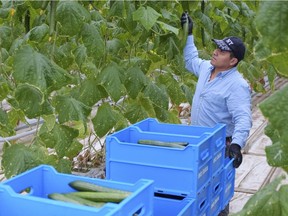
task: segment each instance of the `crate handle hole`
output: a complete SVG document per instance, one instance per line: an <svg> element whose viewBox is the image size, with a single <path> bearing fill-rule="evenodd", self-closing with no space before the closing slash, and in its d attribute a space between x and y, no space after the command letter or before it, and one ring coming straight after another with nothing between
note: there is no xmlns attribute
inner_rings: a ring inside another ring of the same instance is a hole
<svg viewBox="0 0 288 216"><path fill-rule="evenodd" d="M230 170L227 176L227 180L230 180L233 176L233 170Z"/></svg>
<svg viewBox="0 0 288 216"><path fill-rule="evenodd" d="M200 211L201 210L205 207L206 201L207 200L203 200L199 206Z"/></svg>
<svg viewBox="0 0 288 216"><path fill-rule="evenodd" d="M32 187L29 187L25 188L19 192L19 194L25 196L33 193L33 188Z"/></svg>
<svg viewBox="0 0 288 216"><path fill-rule="evenodd" d="M136 212L131 215L133 216L139 216L143 213L142 212L143 207L142 207L140 208L136 211Z"/></svg>
<svg viewBox="0 0 288 216"><path fill-rule="evenodd" d="M207 148L206 150L202 152L201 157L202 161L204 161L208 158L209 154L209 150Z"/></svg>
<svg viewBox="0 0 288 216"><path fill-rule="evenodd" d="M214 187L214 191L215 193L219 190L220 184L220 183L219 183Z"/></svg>
<svg viewBox="0 0 288 216"><path fill-rule="evenodd" d="M155 192L154 195L155 197L159 197L164 198L178 200L182 200L186 197L184 196L170 194L167 194L159 193Z"/></svg>
<svg viewBox="0 0 288 216"><path fill-rule="evenodd" d="M224 143L222 137L220 139L219 137L216 141L216 146L217 148L221 146L224 146Z"/></svg>

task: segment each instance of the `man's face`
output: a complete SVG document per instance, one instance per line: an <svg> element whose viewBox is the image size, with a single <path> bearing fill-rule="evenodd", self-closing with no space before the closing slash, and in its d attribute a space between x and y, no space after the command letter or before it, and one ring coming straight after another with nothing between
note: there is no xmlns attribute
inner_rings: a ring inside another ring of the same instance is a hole
<svg viewBox="0 0 288 216"><path fill-rule="evenodd" d="M227 51L222 51L222 50L218 48L216 49L215 49L212 56L211 61L210 61L213 66L217 69L221 70L226 70L232 68L238 61L235 57L231 57L231 52Z"/></svg>

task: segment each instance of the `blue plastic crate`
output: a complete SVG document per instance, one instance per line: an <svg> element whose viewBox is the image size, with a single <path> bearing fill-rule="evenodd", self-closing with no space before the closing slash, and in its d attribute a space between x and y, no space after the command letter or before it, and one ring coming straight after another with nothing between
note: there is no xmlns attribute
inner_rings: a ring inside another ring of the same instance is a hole
<svg viewBox="0 0 288 216"><path fill-rule="evenodd" d="M195 136L201 136L204 134L215 134L219 131L221 131L221 133L225 132L225 124L218 124L214 126L216 127L209 127L190 125L178 124L164 123L160 123L157 119L153 118L148 118L134 124L134 126L136 126L142 130L140 131L152 132L157 133L178 134L182 135Z"/></svg>
<svg viewBox="0 0 288 216"><path fill-rule="evenodd" d="M191 199L186 197L180 197L180 199L155 196L154 199L154 216L193 216L193 211L195 207L195 199Z"/></svg>
<svg viewBox="0 0 288 216"><path fill-rule="evenodd" d="M38 216L66 216L64 215L75 216L81 215L90 216L113 216L132 216L136 211L140 215L145 215L149 216L153 215L153 200L154 194L153 181L142 179L133 184L119 182L73 175L57 173L53 167L45 165L41 165L8 180L0 184L0 216L17 216L21 215ZM63 193L76 191L67 184L70 182L76 180L81 180L97 184L101 186L107 186L113 188L132 192L131 195L118 204L112 203L106 203L103 207L99 208L77 205L49 199L47 195L51 193ZM30 192L23 194L28 188Z"/></svg>
<svg viewBox="0 0 288 216"><path fill-rule="evenodd" d="M174 134L200 137L207 134L212 137L210 141L210 145L212 150L211 155L212 153L212 164L211 162L212 170L212 176L220 171L224 166L225 151L226 141L226 128L225 124L217 124L213 127L209 127L190 125L178 124L160 123L157 119L151 118L147 118L133 125L139 127L141 131L148 132L159 133Z"/></svg>
<svg viewBox="0 0 288 216"><path fill-rule="evenodd" d="M234 194L235 181L235 177L236 171L234 167L233 166L233 158L231 161L229 158L225 158L224 177L223 190L222 209L224 209L228 203L229 203L232 198Z"/></svg>
<svg viewBox="0 0 288 216"><path fill-rule="evenodd" d="M209 215L212 216L217 216L220 212L222 209L223 192L224 178L224 169L222 169L212 177L211 184L211 192L210 196L211 198L209 207L210 209Z"/></svg>
<svg viewBox="0 0 288 216"><path fill-rule="evenodd" d="M154 179L155 191L173 191L174 194L189 194L195 197L196 193L199 191L210 181L212 169L212 150L210 146L212 137L212 134L204 134L201 136L187 136L179 134L172 134L145 132L141 131L137 126L131 126L106 137L106 178L117 181L135 183L139 178ZM183 149L137 144L139 139L144 139L164 141L187 142L190 144Z"/></svg>
<svg viewBox="0 0 288 216"><path fill-rule="evenodd" d="M210 198L211 192L211 182L209 182L201 191L197 193L195 203L195 208L193 211L193 216L209 216L210 209L209 208L211 201L211 196Z"/></svg>

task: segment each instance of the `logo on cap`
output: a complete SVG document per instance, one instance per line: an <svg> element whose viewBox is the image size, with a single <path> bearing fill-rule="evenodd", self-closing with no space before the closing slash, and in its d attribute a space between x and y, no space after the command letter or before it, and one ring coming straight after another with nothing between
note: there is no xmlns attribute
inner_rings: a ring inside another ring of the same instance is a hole
<svg viewBox="0 0 288 216"><path fill-rule="evenodd" d="M228 38L225 42L229 45L229 46L234 44L232 40Z"/></svg>

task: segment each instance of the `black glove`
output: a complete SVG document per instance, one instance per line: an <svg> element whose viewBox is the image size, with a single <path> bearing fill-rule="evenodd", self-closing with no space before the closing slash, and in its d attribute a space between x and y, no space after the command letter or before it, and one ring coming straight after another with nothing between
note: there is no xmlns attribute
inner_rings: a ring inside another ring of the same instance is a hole
<svg viewBox="0 0 288 216"><path fill-rule="evenodd" d="M189 13L186 12L182 13L181 20L181 25L183 29L183 26L186 22L188 17L188 35L191 35L193 30L193 22L191 18L188 14Z"/></svg>
<svg viewBox="0 0 288 216"><path fill-rule="evenodd" d="M232 143L228 148L228 154L230 159L234 158L233 165L236 169L237 168L241 165L242 161L242 157L241 148L238 144Z"/></svg>

